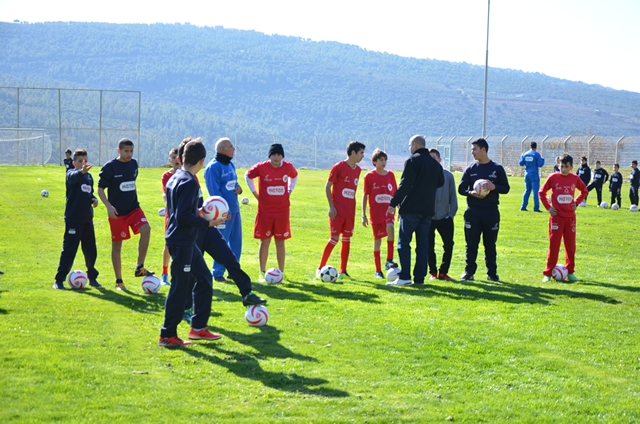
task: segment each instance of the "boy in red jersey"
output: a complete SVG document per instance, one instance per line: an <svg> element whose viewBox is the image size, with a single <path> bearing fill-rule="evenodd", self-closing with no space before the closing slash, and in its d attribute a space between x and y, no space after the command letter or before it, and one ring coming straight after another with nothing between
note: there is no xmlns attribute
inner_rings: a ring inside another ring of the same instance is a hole
<svg viewBox="0 0 640 424"><path fill-rule="evenodd" d="M386 278L382 272L380 251L382 238L387 236L387 252L385 269L396 268L397 264L393 262L394 242L394 220L395 214L387 214L389 204L397 189L397 185L394 173L385 169L389 157L383 150L375 149L372 156L372 163L376 167L364 176L364 191L362 201L362 225L366 228L369 222L366 215L367 203L369 204L370 222L374 237L374 259L376 270L374 278Z"/></svg>
<svg viewBox="0 0 640 424"><path fill-rule="evenodd" d="M162 174L161 181L163 193L162 196L165 207L164 226L165 234L168 226L169 215L166 209L167 205L166 192L166 185L169 180L181 166L178 156L178 148L173 147L170 151L168 159L169 162L173 167ZM169 285L168 272L168 268L171 256L165 243L163 254L162 274L161 285Z"/></svg>
<svg viewBox="0 0 640 424"><path fill-rule="evenodd" d="M282 144L271 144L268 154L269 160L253 165L245 174L245 181L258 202L258 208L254 228L254 238L260 239L259 255L260 269L259 282L265 282L264 277L271 238L275 239L278 267L284 274L285 260L285 240L291 238L290 225L290 195L295 186L298 174L292 163L283 160L285 155ZM259 178L259 189L257 193L253 180Z"/></svg>
<svg viewBox="0 0 640 424"><path fill-rule="evenodd" d="M564 244L566 256L565 263L568 273L567 281L574 282L579 280L574 274L575 268L576 234L576 216L575 212L577 205L587 197L589 191L581 178L570 172L573 168L573 158L567 154L563 154L561 158L560 173L554 173L549 176L538 193L541 201L550 214L549 223L549 239L550 243L548 253L546 267L543 273L543 283L551 280L552 271L557 263L561 239L564 239ZM547 197L548 190L552 190L551 205ZM574 200L576 188L581 192L578 198Z"/></svg>
<svg viewBox="0 0 640 424"><path fill-rule="evenodd" d="M340 266L338 279L342 279L349 276L346 270L350 248L350 239L353 234L355 224L356 192L361 169L357 164L363 159L366 146L358 141L351 141L347 147L348 158L335 164L332 168L325 187L325 192L329 205L329 212L331 236L323 251L320 264L315 275L319 277L320 269L325 266L334 248L338 242L340 234L342 234L342 245L340 255Z"/></svg>

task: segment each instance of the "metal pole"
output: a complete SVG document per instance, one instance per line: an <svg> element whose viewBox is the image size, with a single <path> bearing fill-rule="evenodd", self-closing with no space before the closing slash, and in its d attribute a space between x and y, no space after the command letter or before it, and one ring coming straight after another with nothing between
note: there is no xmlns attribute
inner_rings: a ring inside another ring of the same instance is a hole
<svg viewBox="0 0 640 424"><path fill-rule="evenodd" d="M484 92L483 115L483 128L482 130L483 138L486 138L486 120L487 98L487 93L488 71L488 57L489 53L488 49L489 43L489 28L490 6L490 0L487 0L488 4L487 23L486 49L485 71L484 78Z"/></svg>
<svg viewBox="0 0 640 424"><path fill-rule="evenodd" d="M138 143L139 147L138 148L138 160L140 164L140 166L142 166L142 162L140 161L141 145L141 135L140 131L141 121L141 93L142 92L138 91L138 131L137 129Z"/></svg>
<svg viewBox="0 0 640 424"><path fill-rule="evenodd" d="M318 136L314 135L314 170L317 170L317 137Z"/></svg>
<svg viewBox="0 0 640 424"><path fill-rule="evenodd" d="M383 146L384 152L387 152L386 145L386 136L383 136Z"/></svg>
<svg viewBox="0 0 640 424"><path fill-rule="evenodd" d="M541 146L541 151L540 153L544 159L544 143L548 138L550 136L546 135L542 140L540 144Z"/></svg>
<svg viewBox="0 0 640 424"><path fill-rule="evenodd" d="M571 137L571 135L567 136L564 140L563 153L568 153L567 150L567 143L568 141Z"/></svg>
<svg viewBox="0 0 640 424"><path fill-rule="evenodd" d="M595 137L595 135L594 135L588 140L587 145L587 160L588 164L590 160L590 146L591 142Z"/></svg>
<svg viewBox="0 0 640 424"><path fill-rule="evenodd" d="M616 141L615 158L614 163L618 163L618 157L619 143L627 136L622 136Z"/></svg>
<svg viewBox="0 0 640 424"><path fill-rule="evenodd" d="M449 148L448 161L449 165L448 166L448 170L451 171L452 169L452 164L453 146L453 141L455 140L456 136L453 136L449 142Z"/></svg>
<svg viewBox="0 0 640 424"><path fill-rule="evenodd" d="M19 118L20 120L20 115L19 111L20 107L20 88L18 88L17 97L17 124L16 128L18 128L18 130L16 130L16 165L19 165L19 136L20 132L19 131L20 125Z"/></svg>
<svg viewBox="0 0 640 424"><path fill-rule="evenodd" d="M101 150L102 142L101 144L102 138L102 129L103 101L103 90L100 90L100 106L99 127L99 156L98 165L102 165L101 156Z"/></svg>
<svg viewBox="0 0 640 424"><path fill-rule="evenodd" d="M508 135L502 138L500 143L501 147L501 155L500 164L502 165L504 162L504 148L503 143L508 137Z"/></svg>
<svg viewBox="0 0 640 424"><path fill-rule="evenodd" d="M62 90L58 89L58 121L59 143L59 164L61 165L63 164L62 159L62 145L61 124L61 91Z"/></svg>
<svg viewBox="0 0 640 424"><path fill-rule="evenodd" d="M521 153L524 153L525 149L524 151L524 144L525 142L528 138L528 136L525 136L521 141Z"/></svg>

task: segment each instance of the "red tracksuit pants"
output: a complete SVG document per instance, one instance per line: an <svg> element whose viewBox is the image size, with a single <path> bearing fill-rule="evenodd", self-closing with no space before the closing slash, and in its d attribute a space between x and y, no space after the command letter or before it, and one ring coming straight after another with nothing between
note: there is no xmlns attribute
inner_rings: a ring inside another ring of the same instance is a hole
<svg viewBox="0 0 640 424"><path fill-rule="evenodd" d="M553 269L557 263L561 241L564 239L565 255L565 265L569 274L573 274L575 269L576 235L576 216L570 217L550 216L549 223L549 239L550 243L547 257L546 268L542 274L546 276L551 276Z"/></svg>

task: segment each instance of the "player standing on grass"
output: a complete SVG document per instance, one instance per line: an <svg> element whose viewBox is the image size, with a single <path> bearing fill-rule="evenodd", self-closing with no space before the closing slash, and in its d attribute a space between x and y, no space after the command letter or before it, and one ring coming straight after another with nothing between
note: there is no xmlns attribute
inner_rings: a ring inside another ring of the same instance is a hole
<svg viewBox="0 0 640 424"><path fill-rule="evenodd" d="M172 148L169 153L168 161L172 166L172 168L164 172L161 178L161 181L163 192L162 196L165 207L164 224L164 229L166 233L168 223L169 215L166 210L167 203L166 200L166 185L168 181L175 173L179 169L181 165L178 155L178 148ZM162 276L161 283L163 285L169 285L168 270L170 259L170 255L166 243L163 250Z"/></svg>
<svg viewBox="0 0 640 424"><path fill-rule="evenodd" d="M133 157L134 145L130 139L124 138L119 141L117 150L120 156L107 162L99 173L98 194L101 200L106 206L112 239L112 261L116 278L116 290L127 290L122 278L122 260L121 255L122 241L131 238L129 228L133 230L134 234L140 234L137 264L134 275L140 277L154 275L154 272L147 270L144 265L150 239L150 226L144 213L140 207L137 196L136 183L138 172L138 163ZM105 188L108 192L108 197L105 193Z"/></svg>
<svg viewBox="0 0 640 424"><path fill-rule="evenodd" d="M631 162L630 181L630 189L629 193L630 201L632 205L638 205L639 197L638 191L640 187L640 170L638 170L638 163L636 159Z"/></svg>
<svg viewBox="0 0 640 424"><path fill-rule="evenodd" d="M363 159L366 146L362 143L357 141L350 141L347 147L347 159L336 163L331 170L325 188L325 194L330 207L328 212L331 236L324 248L320 263L315 276L319 278L321 268L325 266L334 248L338 243L340 235L342 235L342 243L340 255L340 265L338 279L351 278L347 272L347 267L350 250L350 240L353 235L355 224L356 194L361 169L357 164Z"/></svg>
<svg viewBox="0 0 640 424"><path fill-rule="evenodd" d="M191 318L191 328L188 335L189 339L218 340L222 335L208 331L207 323L211 312L212 292L212 277L200 251L196 245L196 240L199 228L204 228L221 224L225 218L209 221L202 217L202 212L197 209L200 196L200 188L195 176L203 167L207 148L199 141L190 141L185 145L182 166L167 183L167 211L169 215L169 223L165 237L172 259L171 266L171 276L172 282L165 304L165 316L158 343L162 347L179 347L190 344L177 336L177 327L182 320L187 299L191 290L194 312ZM190 284L193 277L194 283Z"/></svg>
<svg viewBox="0 0 640 424"><path fill-rule="evenodd" d="M581 165L578 169L578 170L577 174L585 185L586 186L588 186L590 182L591 178L591 170L589 166L588 165L588 161L586 157L582 155L581 160ZM584 201L586 205L586 201L587 199L585 196Z"/></svg>
<svg viewBox="0 0 640 424"><path fill-rule="evenodd" d="M488 154L489 147L486 139L480 138L473 142L471 151L476 162L467 167L463 173L458 189L459 194L467 197L467 208L464 215L466 250L466 256L465 273L459 278L463 281L474 281L474 275L477 269L476 261L480 239L482 236L485 252L485 260L488 281L500 282L497 272L497 257L496 244L498 236L500 223L499 200L499 194L507 194L510 188L506 172L502 166L489 159ZM474 183L480 179L488 180L483 184L485 189L490 191L486 196L482 196L474 190Z"/></svg>
<svg viewBox="0 0 640 424"><path fill-rule="evenodd" d="M81 243L87 269L87 275L90 286L101 289L103 287L96 280L99 273L95 268L97 253L92 208L98 207L98 199L94 196L93 179L89 172L92 167L88 162L87 150L77 149L73 156L73 169L67 171L66 180L65 231L62 250L53 288L58 289L64 289L64 281L67 275L72 268L78 247Z"/></svg>
<svg viewBox="0 0 640 424"><path fill-rule="evenodd" d="M254 228L254 238L260 239L259 255L260 273L259 282L264 282L271 238L275 239L278 268L284 273L286 253L285 248L285 240L291 238L290 221L290 196L296 184L298 174L293 164L284 160L284 150L282 145L277 143L270 146L268 154L269 160L255 164L245 174L245 180L250 190L258 201L258 208ZM257 191L253 179L258 178L259 189Z"/></svg>
<svg viewBox="0 0 640 424"><path fill-rule="evenodd" d="M605 169L601 167L601 161L596 161L596 166L593 172L593 181L587 187L589 192L595 188L597 195L597 205L599 206L602 202L602 189L603 185L607 182L609 178L609 174Z"/></svg>
<svg viewBox="0 0 640 424"><path fill-rule="evenodd" d="M75 168L73 164L74 160L72 157L72 152L70 148L65 149L65 158L63 161L65 169L65 173L70 170Z"/></svg>
<svg viewBox="0 0 640 424"><path fill-rule="evenodd" d="M619 171L619 164L615 163L613 167L613 171L614 171L611 175L609 187L609 191L611 192L611 206L616 202L620 208L621 206L621 188L623 183L623 179L622 175Z"/></svg>
<svg viewBox="0 0 640 424"><path fill-rule="evenodd" d="M573 168L573 158L567 154L563 154L561 158L561 172L550 175L539 192L539 197L545 207L549 212L549 247L545 269L543 273L543 282L550 282L553 269L557 263L561 240L564 240L565 254L565 263L568 273L567 281L575 282L579 279L574 275L575 269L576 234L576 207L588 194L588 190L581 178L570 172ZM548 190L552 190L551 205L547 197ZM578 198L574 199L576 189L580 191Z"/></svg>
<svg viewBox="0 0 640 424"><path fill-rule="evenodd" d="M376 167L364 176L364 191L362 201L362 224L365 228L369 223L366 213L368 202L370 215L370 222L374 237L374 247L373 252L376 271L374 278L385 278L381 268L381 239L387 236L387 251L385 269L397 268L397 264L393 262L394 252L394 222L395 214L386 214L389 204L397 189L397 185L394 173L385 169L388 157L384 151L377 149L372 154L372 163Z"/></svg>
<svg viewBox="0 0 640 424"><path fill-rule="evenodd" d="M526 212L530 195L533 193L534 207L534 212L541 212L537 194L540 187L540 176L539 169L544 165L545 161L537 151L537 142L530 142L530 150L522 154L519 161L519 166L525 166L525 189L520 210Z"/></svg>

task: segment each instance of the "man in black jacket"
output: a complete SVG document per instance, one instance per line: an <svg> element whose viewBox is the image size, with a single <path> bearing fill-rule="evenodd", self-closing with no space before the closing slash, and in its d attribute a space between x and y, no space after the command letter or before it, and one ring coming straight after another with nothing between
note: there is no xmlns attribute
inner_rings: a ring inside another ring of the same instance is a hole
<svg viewBox="0 0 640 424"><path fill-rule="evenodd" d="M413 284L419 285L424 284L424 279L427 273L428 261L428 250L429 230L432 218L434 214L436 190L444 184L444 177L442 167L429 153L423 136L415 135L409 141L411 156L405 163L405 167L397 191L390 203L388 214L394 213L396 206L400 205L399 214L400 218L399 235L397 247L401 270L397 279L387 283L387 285L406 286ZM411 279L411 248L410 243L414 232L416 236L416 261L413 271L413 283Z"/></svg>

